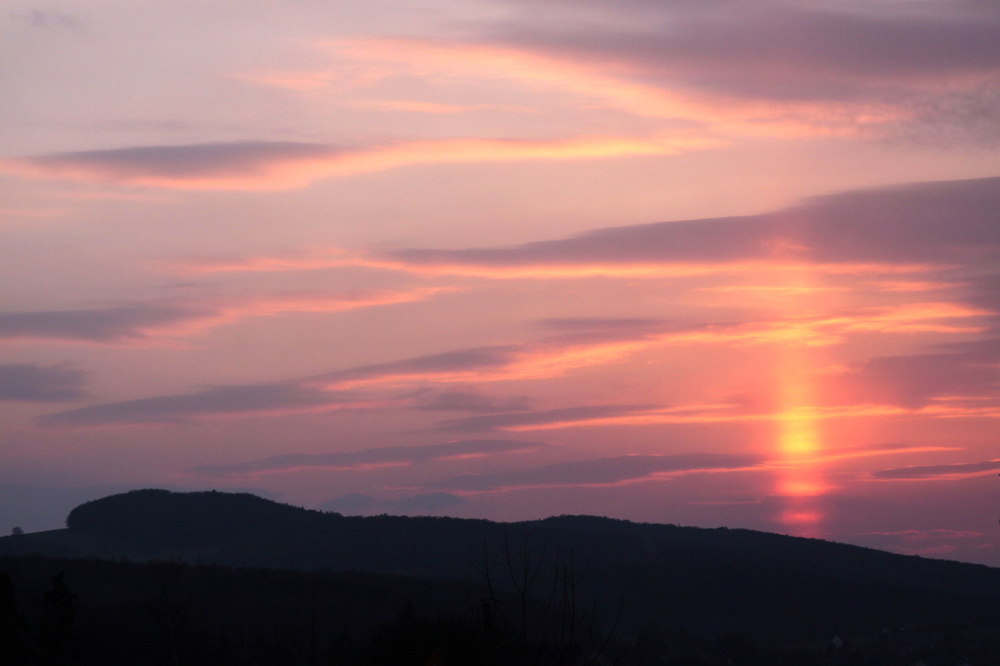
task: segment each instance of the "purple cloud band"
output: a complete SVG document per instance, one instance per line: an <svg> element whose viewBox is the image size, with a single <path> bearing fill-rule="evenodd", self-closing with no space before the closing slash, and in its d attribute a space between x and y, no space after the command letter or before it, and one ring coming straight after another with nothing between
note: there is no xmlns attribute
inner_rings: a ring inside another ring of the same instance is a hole
<svg viewBox="0 0 1000 666"><path fill-rule="evenodd" d="M0 365L0 401L39 402L55 402L81 399L86 395L84 390L85 376L84 372L70 364L63 364L48 366L24 363Z"/></svg>
<svg viewBox="0 0 1000 666"><path fill-rule="evenodd" d="M119 307L53 311L23 312L0 312L0 339L46 339L109 343L143 339L148 329L187 322L211 316L211 312L180 306L157 304L142 304Z"/></svg>
<svg viewBox="0 0 1000 666"><path fill-rule="evenodd" d="M663 2L659 0L633 0L627 3L629 22L622 22L621 3L580 0L555 5L596 10L605 18L599 23L578 20L579 13L565 12L561 21L516 20L499 29L483 28L498 43L569 60L604 65L610 64L662 86L680 85L711 94L784 102L793 100L896 101L908 91L927 90L926 81L962 81L974 77L995 83L1000 67L1000 9L992 2L894 4L882 7L877 3L853 7L842 3L763 0L747 4L710 0L702 2ZM536 0L512 0L511 4L551 9L553 3Z"/></svg>
<svg viewBox="0 0 1000 666"><path fill-rule="evenodd" d="M978 265L994 269L1000 252L1000 226L995 223L995 211L1000 209L1000 177L972 180L926 183L818 197L790 209L760 215L667 222L597 230L575 237L499 248L439 249L411 249L392 252L385 257L409 265L478 266L490 268L597 265L652 265L664 263L716 263L761 260L824 262L924 262L946 265Z"/></svg>

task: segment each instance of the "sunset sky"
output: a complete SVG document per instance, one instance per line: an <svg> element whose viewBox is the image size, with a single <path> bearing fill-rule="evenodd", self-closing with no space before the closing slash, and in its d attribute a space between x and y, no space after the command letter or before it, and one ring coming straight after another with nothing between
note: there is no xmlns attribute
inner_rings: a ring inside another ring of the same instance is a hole
<svg viewBox="0 0 1000 666"><path fill-rule="evenodd" d="M1000 566L1000 3L995 0L125 0L5 0L0 15L0 531L56 529L81 501L139 487L251 491L283 502L349 514L399 513L515 520L578 513L706 527L745 527Z"/></svg>

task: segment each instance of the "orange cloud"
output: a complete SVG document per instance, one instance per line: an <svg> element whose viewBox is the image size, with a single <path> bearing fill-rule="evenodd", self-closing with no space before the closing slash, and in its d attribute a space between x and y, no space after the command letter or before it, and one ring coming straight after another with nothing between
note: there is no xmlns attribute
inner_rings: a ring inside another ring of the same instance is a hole
<svg viewBox="0 0 1000 666"><path fill-rule="evenodd" d="M373 258L359 259L357 263L367 266L430 275L448 275L497 279L571 279L597 277L664 279L747 273L751 274L763 272L799 272L805 270L817 273L858 275L865 274L891 274L923 271L932 268L925 264L822 263L751 261L715 262L679 261L619 263L607 262L580 262L494 265L451 262L410 262L402 260Z"/></svg>
<svg viewBox="0 0 1000 666"><path fill-rule="evenodd" d="M830 275L864 276L879 275L903 275L939 270L943 266L916 263L830 262L802 262L778 260L709 261L609 262L567 261L563 263L520 263L492 264L454 261L410 260L364 253L351 253L343 248L319 248L296 255L223 258L194 258L163 263L168 269L188 275L233 272L260 272L310 270L354 266L405 272L419 275L467 277L502 280L533 279L561 280L606 277L629 279L675 279L722 275L777 275L807 272L815 276ZM700 290L722 293L737 292L815 293L821 291L846 291L849 287L817 287L786 285L708 287ZM935 283L920 283L928 289L942 286Z"/></svg>

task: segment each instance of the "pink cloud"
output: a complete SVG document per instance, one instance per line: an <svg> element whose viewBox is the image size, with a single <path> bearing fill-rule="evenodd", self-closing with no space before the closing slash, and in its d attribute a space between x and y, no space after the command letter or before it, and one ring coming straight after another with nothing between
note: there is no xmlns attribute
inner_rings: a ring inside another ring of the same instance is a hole
<svg viewBox="0 0 1000 666"><path fill-rule="evenodd" d="M159 344L251 317L270 317L293 313L334 313L424 300L452 288L436 287L418 287L393 291L317 292L292 292L224 298L198 297L184 301L154 301L87 309L27 312L0 312L0 341L64 341L95 344Z"/></svg>
<svg viewBox="0 0 1000 666"><path fill-rule="evenodd" d="M564 462L538 467L494 473L460 475L428 486L463 494L498 492L534 488L579 487L610 487L681 475L700 473L754 470L759 463L759 458L752 455L736 455L702 453L678 455L630 455L579 461Z"/></svg>
<svg viewBox="0 0 1000 666"><path fill-rule="evenodd" d="M81 181L145 187L198 190L278 190L302 187L318 180L396 168L409 165L550 160L585 160L638 155L669 155L719 146L719 141L702 137L653 135L649 136L582 136L553 140L529 140L476 138L405 141L377 146L343 147L321 144L263 141L132 147L56 154L41 156L0 159L0 172L24 177Z"/></svg>
<svg viewBox="0 0 1000 666"><path fill-rule="evenodd" d="M540 442L486 439L464 440L428 445L379 447L343 452L317 454L301 453L290 453L263 459L225 465L203 465L189 470L199 474L220 477L239 477L313 469L340 470L363 470L391 466L405 466L436 461L477 458L535 451L549 446Z"/></svg>

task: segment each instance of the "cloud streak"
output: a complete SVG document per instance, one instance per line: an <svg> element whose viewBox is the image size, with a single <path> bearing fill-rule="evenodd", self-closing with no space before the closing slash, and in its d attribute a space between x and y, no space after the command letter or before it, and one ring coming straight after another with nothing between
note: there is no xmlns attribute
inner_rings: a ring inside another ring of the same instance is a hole
<svg viewBox="0 0 1000 666"><path fill-rule="evenodd" d="M236 271L310 270L351 265L408 272L425 276L458 276L491 279L573 279L599 276L629 279L689 279L715 276L751 278L814 276L856 281L837 286L877 282L884 290L902 293L961 287L964 283L979 290L977 303L995 306L1000 300L1000 281L987 278L1000 260L1000 230L992 213L1000 207L1000 177L968 180L921 183L815 197L792 207L758 215L674 221L600 229L567 238L502 247L474 247L458 249L415 248L359 254L334 249L318 250L304 255L189 259L171 264L176 271L193 274Z"/></svg>
<svg viewBox="0 0 1000 666"><path fill-rule="evenodd" d="M0 159L0 172L24 177L81 181L132 186L198 190L278 190L302 187L321 179L340 177L413 165L524 161L574 160L643 155L667 155L719 146L719 141L702 137L657 135L644 137L616 136L583 136L552 140L470 138L405 141L387 145L352 148L320 144L265 141L152 146L73 152L39 156Z"/></svg>
<svg viewBox="0 0 1000 666"><path fill-rule="evenodd" d="M711 472L742 471L755 468L762 462L759 457L752 455L738 455L702 453L675 455L629 455L581 461L564 462L522 470L483 474L466 474L457 476L429 486L459 494L469 494L537 488L578 487L610 487L686 474Z"/></svg>
<svg viewBox="0 0 1000 666"><path fill-rule="evenodd" d="M196 334L215 327L252 317L270 317L295 313L333 313L424 300L452 288L436 287L419 287L394 291L318 292L292 292L224 298L197 297L184 301L150 301L117 306L84 309L26 312L0 312L0 341L58 342L62 341L98 344L142 344L161 343L168 339Z"/></svg>
<svg viewBox="0 0 1000 666"><path fill-rule="evenodd" d="M899 80L920 83L933 79L979 73L988 75L1000 71L1000 58L993 47L1000 32L1000 15L992 3L939 4L928 3L910 8L869 6L862 8L818 2L778 2L773 0L736 6L725 3L726 13L717 11L723 3L712 1L700 3L629 2L630 10L673 24L665 31L661 22L650 22L627 33L614 29L584 33L577 28L559 33L544 33L519 24L507 34L510 39L558 52L616 58L654 72L673 75L692 83L700 81L707 88L706 75L714 75L714 88L726 87L747 95L773 92L767 84L776 79L785 83L784 96L829 96L842 93L850 81L865 89L873 81ZM596 6L600 3L579 2L570 4ZM760 88L748 88L755 81ZM603 6L613 11L611 2Z"/></svg>
<svg viewBox="0 0 1000 666"><path fill-rule="evenodd" d="M308 469L341 470L359 470L393 466L404 466L448 460L480 458L498 455L536 451L550 446L540 442L488 439L463 440L431 445L378 447L355 451L320 454L292 453L241 463L225 465L203 465L191 468L191 472L214 477L242 477L263 474L293 472Z"/></svg>
<svg viewBox="0 0 1000 666"><path fill-rule="evenodd" d="M372 406L356 399L355 390L394 391L405 387L410 392L387 397L379 403L432 411L473 412L473 416L438 421L432 428L448 432L510 431L514 432L582 427L696 423L781 421L791 417L779 409L755 411L738 402L693 402L668 405L640 404L587 405L532 411L524 400L495 401L467 389L449 390L447 385L560 377L578 369L616 363L638 352L668 345L743 344L826 344L851 330L893 330L876 326L821 318L815 322L797 320L791 328L787 321L683 327L647 320L627 320L618 327L608 320L578 321L567 324L573 332L534 343L462 349L324 373L277 384L239 386L91 406L42 417L46 425L83 426L174 422L216 415L245 416L350 407L359 408ZM818 420L884 416L909 416L933 418L1000 418L1000 402L997 398L998 371L995 365L980 362L997 351L990 347L976 347L977 353L877 358L823 374L823 401L809 407L809 419ZM900 331L941 330L937 325L909 322ZM343 405L340 396L354 396Z"/></svg>
<svg viewBox="0 0 1000 666"><path fill-rule="evenodd" d="M483 27L486 34L502 48L595 70L626 85L654 89L689 103L660 106L675 115L714 123L723 131L747 133L761 126L777 125L777 131L881 131L896 124L921 123L967 129L973 108L980 134L997 138L1000 116L991 106L1000 82L1000 59L994 46L1000 38L1000 13L994 3L917 3L909 5L870 3L863 7L834 3L773 0L735 5L711 1L705 3L630 1L627 21L615 4L583 1L556 4L571 9L555 21L514 21L503 27ZM552 9L552 3L516 2L534 12ZM574 10L597 12L599 20L580 21ZM691 106L704 109L701 118L689 112ZM644 104L637 104L633 112L641 115Z"/></svg>
<svg viewBox="0 0 1000 666"><path fill-rule="evenodd" d="M82 399L86 396L84 388L85 376L83 371L68 363L47 366L26 363L0 365L0 401L29 402L57 402Z"/></svg>
<svg viewBox="0 0 1000 666"><path fill-rule="evenodd" d="M883 480L956 480L972 477L988 475L1000 469L1000 460L988 460L983 462L913 466L880 470L872 473L873 478Z"/></svg>
<svg viewBox="0 0 1000 666"><path fill-rule="evenodd" d="M939 407L949 404L955 407L990 408L1000 411L1000 366L995 362L1000 353L1000 339L989 339L976 348L980 352L923 354L875 357L849 366L845 371L830 378L831 399L850 402L865 401L896 405L917 410L934 404Z"/></svg>
<svg viewBox="0 0 1000 666"><path fill-rule="evenodd" d="M78 428L129 425L151 425L174 424L203 419L328 411L362 406L355 397L350 394L316 390L287 383L211 387L186 393L97 404L41 416L38 420L42 426Z"/></svg>
<svg viewBox="0 0 1000 666"><path fill-rule="evenodd" d="M416 249L386 253L385 258L408 270L499 277L504 275L542 277L549 273L554 277L620 274L636 278L646 271L650 277L676 277L722 272L750 272L783 269L814 272L875 273L918 272L972 262L990 267L1000 251L1000 232L991 214L1000 204L1000 178L929 183L819 197L785 210L753 216L677 221L604 229L561 240L535 242L504 248L474 248L454 250Z"/></svg>
<svg viewBox="0 0 1000 666"><path fill-rule="evenodd" d="M436 392L423 390L414 396L416 409L427 411L462 412L473 413L495 413L528 410L530 403L530 399L526 397L519 397L499 399L473 391L461 390Z"/></svg>
<svg viewBox="0 0 1000 666"><path fill-rule="evenodd" d="M655 405L597 405L595 406L582 406L539 411L482 415L442 421L436 424L437 429L448 431L532 430L549 429L607 423L640 413L647 413L655 409Z"/></svg>

